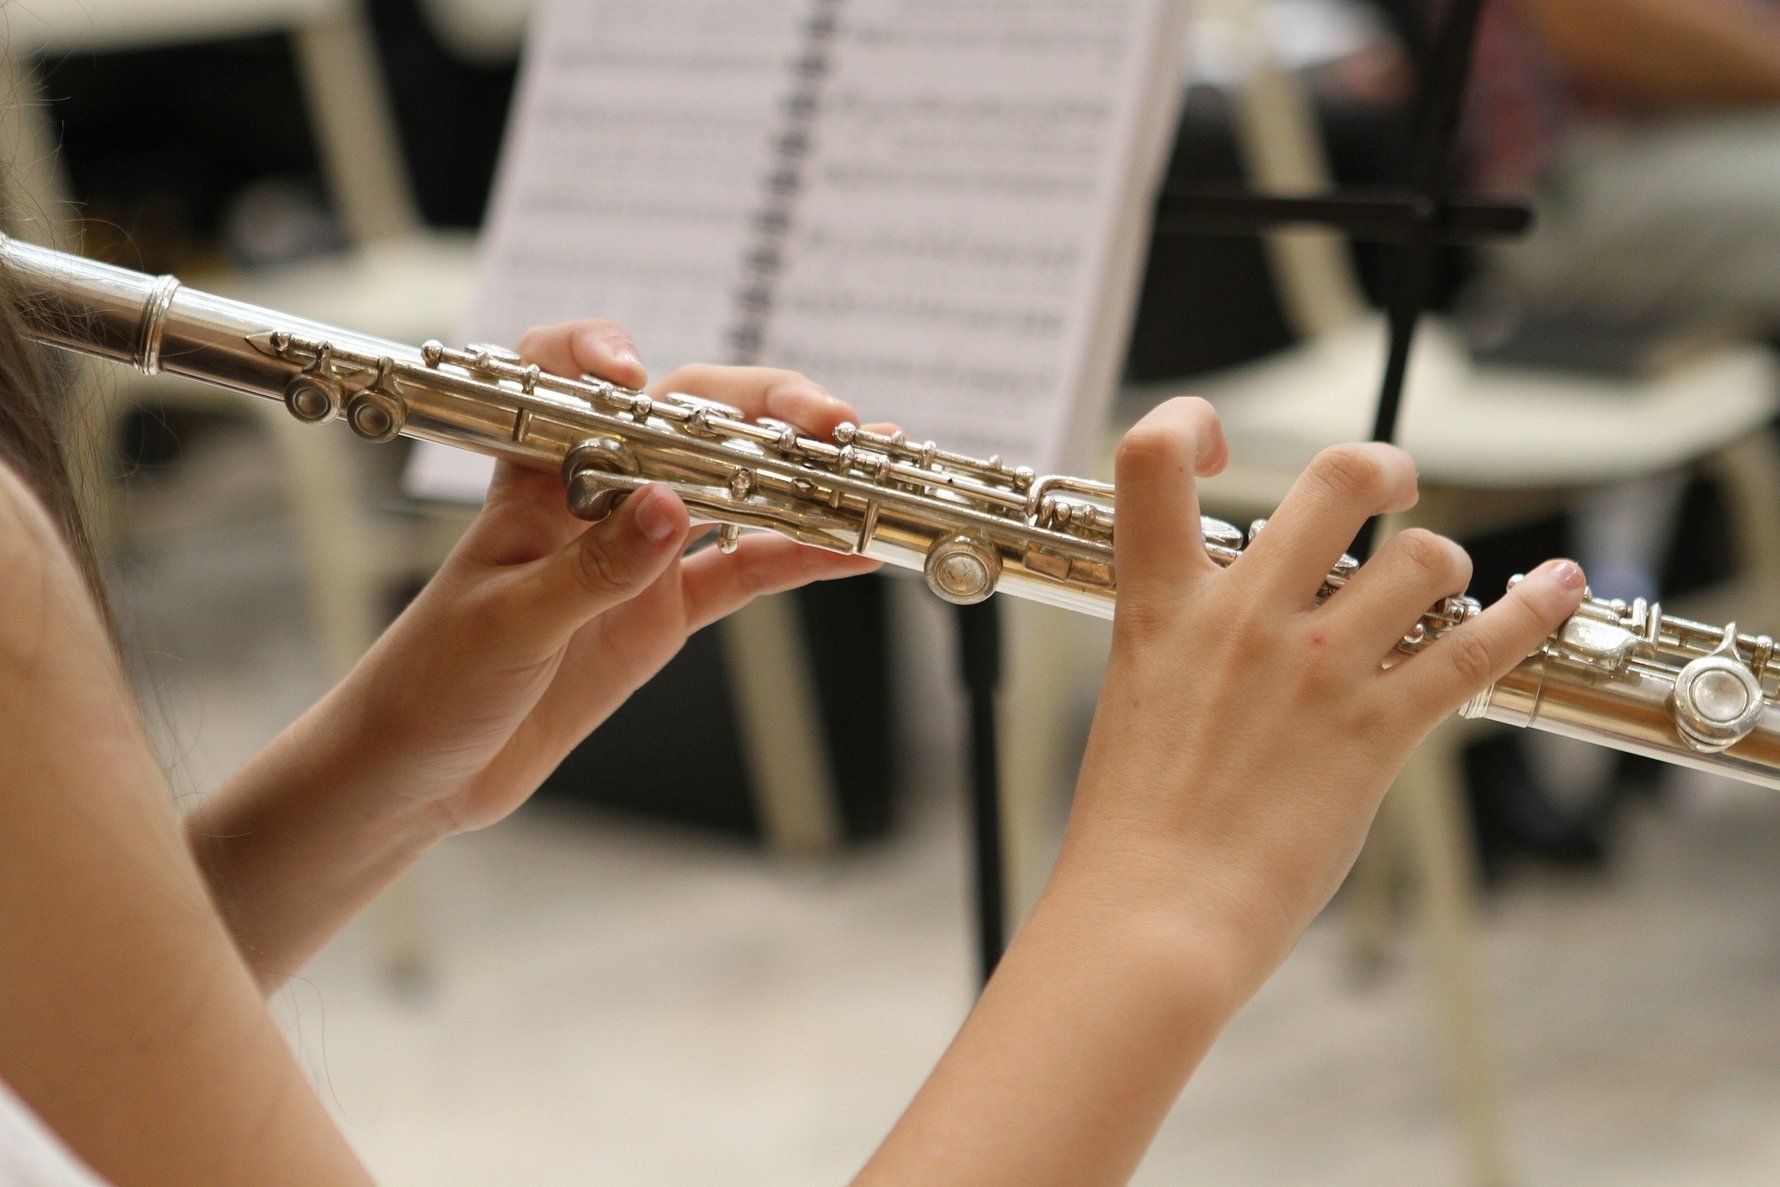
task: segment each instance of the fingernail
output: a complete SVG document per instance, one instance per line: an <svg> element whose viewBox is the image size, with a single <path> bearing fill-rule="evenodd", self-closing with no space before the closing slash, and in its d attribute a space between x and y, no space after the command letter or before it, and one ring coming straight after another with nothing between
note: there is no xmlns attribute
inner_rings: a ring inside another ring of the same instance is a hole
<svg viewBox="0 0 1780 1187"><path fill-rule="evenodd" d="M622 366L640 368L642 364L640 357L634 345L628 342L621 341L613 346L610 351L610 356L614 362Z"/></svg>
<svg viewBox="0 0 1780 1187"><path fill-rule="evenodd" d="M667 494L661 487L650 486L639 492L631 499L635 504L634 516L637 527L647 539L656 544L663 544L675 534L676 526L667 505Z"/></svg>
<svg viewBox="0 0 1780 1187"><path fill-rule="evenodd" d="M1532 575L1551 579L1565 589L1574 591L1585 588L1586 582L1585 574L1576 562L1566 559L1552 559L1535 568Z"/></svg>

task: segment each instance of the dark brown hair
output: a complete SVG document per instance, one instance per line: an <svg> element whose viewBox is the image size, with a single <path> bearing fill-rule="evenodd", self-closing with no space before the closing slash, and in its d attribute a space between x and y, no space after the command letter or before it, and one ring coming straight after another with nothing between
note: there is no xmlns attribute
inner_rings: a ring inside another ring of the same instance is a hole
<svg viewBox="0 0 1780 1187"><path fill-rule="evenodd" d="M0 269L0 458L24 480L54 519L103 611L106 603L96 552L81 510L63 436L66 423L51 389L41 348L24 336L18 294L10 276Z"/></svg>

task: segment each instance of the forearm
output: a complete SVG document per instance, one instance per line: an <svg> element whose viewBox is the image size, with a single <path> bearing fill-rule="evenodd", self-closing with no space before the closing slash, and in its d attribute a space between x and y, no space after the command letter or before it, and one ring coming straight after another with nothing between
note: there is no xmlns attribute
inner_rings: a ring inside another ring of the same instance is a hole
<svg viewBox="0 0 1780 1187"><path fill-rule="evenodd" d="M1580 81L1622 101L1661 106L1751 105L1780 102L1780 17L1769 10L1735 0L1511 0L1563 67Z"/></svg>
<svg viewBox="0 0 1780 1187"><path fill-rule="evenodd" d="M136 1184L358 1184L370 1182L314 1097L234 952L185 853L146 748L112 718L63 756L51 754L38 763L0 762L14 795L0 797L0 835L27 838L11 849L0 873L0 966L14 972L0 992L0 1063L9 1082L88 1163L119 1187Z"/></svg>
<svg viewBox="0 0 1780 1187"><path fill-rule="evenodd" d="M110 1183L339 1187L370 1182L313 1093L250 981L184 847L167 789L100 621L50 523L0 464L0 598L10 611L0 619L0 971L0 1074L73 1150Z"/></svg>
<svg viewBox="0 0 1780 1187"><path fill-rule="evenodd" d="M856 1181L861 1186L927 1183L1086 1187L1127 1182L1185 1082L1243 997L1226 955L1227 939L1194 926L1192 914L1175 909L1175 895L1123 879L1080 877L1061 869L1028 923L1016 937L981 1000L914 1102Z"/></svg>
<svg viewBox="0 0 1780 1187"><path fill-rule="evenodd" d="M264 992L270 993L295 973L388 884L451 829L439 808L405 799L394 780L399 774L376 765L376 744L339 731L338 723L359 718L339 702L351 693L338 688L279 737L185 821L187 840L237 945Z"/></svg>

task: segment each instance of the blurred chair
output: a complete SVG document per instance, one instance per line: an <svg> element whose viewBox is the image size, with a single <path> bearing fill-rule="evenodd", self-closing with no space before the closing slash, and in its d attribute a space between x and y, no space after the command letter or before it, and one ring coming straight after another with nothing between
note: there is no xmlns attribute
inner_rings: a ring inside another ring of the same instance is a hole
<svg viewBox="0 0 1780 1187"><path fill-rule="evenodd" d="M1780 376L1771 352L1758 345L1729 345L1630 383L1563 372L1474 364L1453 328L1430 316L1418 332L1397 439L1417 460L1424 496L1416 508L1387 522L1387 531L1416 525L1461 538L1551 513L1588 488L1688 467L1710 472L1725 488L1747 583L1745 604L1765 621L1780 623L1780 526L1767 510L1780 481L1780 464L1770 430ZM1305 336L1300 345L1256 363L1187 385L1220 407L1235 461L1228 474L1205 485L1210 513L1265 514L1320 447L1369 436L1384 352L1383 321L1363 311L1343 243L1326 233L1300 232L1276 241L1274 263L1286 301ZM1498 1183L1510 1178L1474 946L1475 888L1461 752L1482 726L1456 721L1437 730L1415 754L1382 810L1377 840L1363 858L1347 908L1363 953L1375 960L1388 935L1390 870L1403 858L1415 870L1436 1009L1447 1047L1449 1081L1465 1134L1473 1182ZM1265 189L1288 192L1327 186L1308 105L1285 73L1262 59L1244 83L1242 133L1255 181Z"/></svg>
<svg viewBox="0 0 1780 1187"><path fill-rule="evenodd" d="M405 342L451 334L463 319L473 278L473 237L425 228L415 213L369 32L355 3L345 0L49 0L10 13L9 54L15 64L50 56L197 43L260 34L288 35L326 180L350 243L344 252L250 273L194 278L194 282L239 299ZM149 391L162 404L223 408L233 415L258 415L280 459L280 473L305 556L312 608L328 668L337 675L351 665L377 635L387 615L387 584L412 558L377 537L377 525L368 513L362 450L345 433L308 431L272 403L249 401L187 382L102 384L127 396L106 401L103 415L83 417L83 427L97 435L96 456L106 456L133 390ZM35 180L37 209L62 209L66 185L44 170ZM38 227L36 237L62 240L78 250L75 228ZM88 475L88 490L103 500L110 482Z"/></svg>
<svg viewBox="0 0 1780 1187"><path fill-rule="evenodd" d="M1384 524L1386 533L1416 524L1457 538L1546 516L1590 488L1679 468L1709 472L1724 488L1742 566L1741 601L1760 621L1780 626L1780 520L1769 510L1780 485L1780 457L1768 425L1779 406L1780 371L1770 351L1754 344L1725 346L1641 380L1629 382L1558 372L1474 364L1453 327L1430 315L1421 324L1406 386L1398 440L1417 460L1423 493L1417 508ZM1237 521L1270 513L1304 465L1325 445L1369 437L1385 355L1384 322L1365 305L1346 242L1335 232L1294 228L1268 236L1268 253L1281 304L1301 337L1297 344L1260 360L1190 381L1129 387L1120 398L1128 418L1177 393L1206 396L1217 406L1231 445L1231 469L1201 486L1206 512ZM1486 724L1453 720L1419 748L1389 796L1344 900L1358 955L1376 965L1390 939L1390 891L1399 862L1415 871L1432 994L1471 1183L1492 1185L1510 1180L1499 1093L1473 942L1476 888L1460 752ZM1248 32L1249 68L1237 85L1237 129L1250 181L1267 193L1318 192L1331 185L1314 118L1297 81L1274 59L1259 29L1257 0L1226 0L1210 6ZM1102 636L1057 630L1049 620L1016 629L1025 646L1038 649L1011 693L1010 768L1036 752L1056 761L1057 688L1081 685L1057 677L1104 655ZM1036 869L1031 836L1015 836L1016 868Z"/></svg>
<svg viewBox="0 0 1780 1187"><path fill-rule="evenodd" d="M824 716L815 684L811 642L800 616L795 594L757 599L716 625L729 679L744 758L754 790L754 805L766 843L777 852L793 854L833 850L847 833L836 792L836 781L821 726ZM496 62L517 57L523 49L525 27L535 0L418 0L433 31L461 59L473 62Z"/></svg>
<svg viewBox="0 0 1780 1187"><path fill-rule="evenodd" d="M436 35L462 60L477 62L504 62L516 59L522 48L524 31L534 0L420 0L420 5Z"/></svg>
<svg viewBox="0 0 1780 1187"><path fill-rule="evenodd" d="M190 279L226 296L402 342L461 336L475 274L475 236L423 226L408 182L372 37L357 0L47 0L11 15L10 63L69 53L148 48L262 34L288 36L325 177L347 232L348 250L242 274ZM165 378L135 387L161 401L259 416L280 458L280 475L304 554L311 604L329 670L337 676L357 661L387 621L391 583L431 569L471 512L435 506L423 532L401 523L399 535L371 511L368 450L346 432L301 425L276 405ZM842 831L833 805L832 778L819 734L806 645L788 599L761 599L719 627L734 677L736 705L766 840L781 852L815 851L838 843ZM518 54L530 0L425 0L423 9L440 37L479 61ZM20 161L43 167L20 179L34 188L30 208L61 210L66 187L53 172L52 134L30 117L43 109L15 103ZM82 427L100 438L94 455L102 457L131 401L106 399L101 416L82 416ZM67 240L70 229L40 226L23 229L26 237ZM101 473L82 484L103 498L110 481ZM34 93L21 72L19 95ZM99 384L106 393L129 385Z"/></svg>
<svg viewBox="0 0 1780 1187"><path fill-rule="evenodd" d="M355 0L45 0L9 13L8 65L15 75L13 118L39 126L13 129L22 151L39 146L33 171L14 179L26 191L18 197L52 224L68 208L68 189L42 147L53 143L26 63L60 55L154 48L268 34L288 36L324 176L349 240L345 252L247 273L193 279L195 283L240 300L405 342L453 335L466 315L474 272L474 236L424 227L409 188L370 30ZM248 399L188 381L109 376L83 386L100 404L72 411L71 431L89 435L82 454L94 464L81 481L98 522L108 531L114 524L112 456L124 416L140 401L257 417L274 448L285 505L298 534L313 621L328 676L337 678L355 663L389 620L392 587L427 563L412 538L373 513L370 454L350 434L299 424L277 403ZM401 984L422 980L429 965L420 908L406 881L384 896L371 916L389 973ZM79 250L77 223L16 229L28 237Z"/></svg>

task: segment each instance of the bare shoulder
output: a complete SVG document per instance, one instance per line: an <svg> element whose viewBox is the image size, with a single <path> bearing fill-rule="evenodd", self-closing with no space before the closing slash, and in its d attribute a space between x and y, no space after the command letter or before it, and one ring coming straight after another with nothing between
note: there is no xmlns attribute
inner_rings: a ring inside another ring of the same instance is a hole
<svg viewBox="0 0 1780 1187"><path fill-rule="evenodd" d="M52 518L28 484L10 464L0 460L0 601L8 611L0 616L0 652L13 664L67 643L104 640L104 630L81 572Z"/></svg>
<svg viewBox="0 0 1780 1187"><path fill-rule="evenodd" d="M66 549L47 511L31 487L9 462L0 457L0 579L4 579L6 571L21 563L29 563L32 556L38 556L41 563L46 563L57 553L66 554Z"/></svg>

